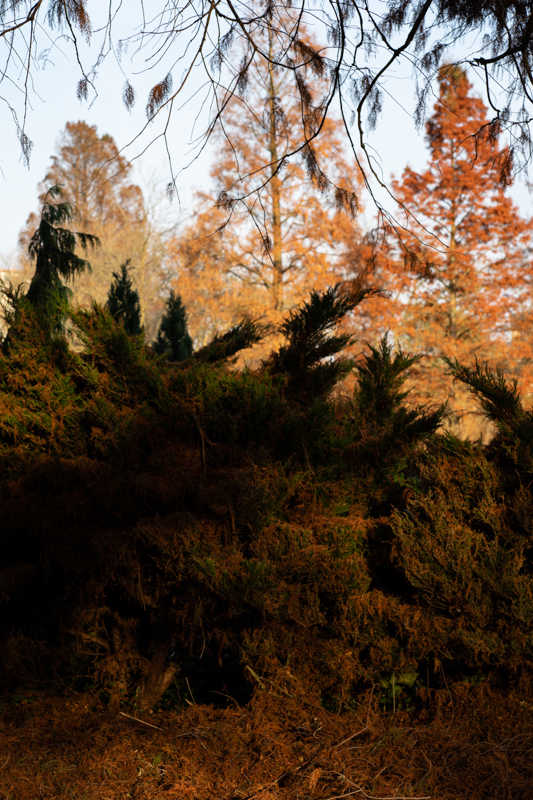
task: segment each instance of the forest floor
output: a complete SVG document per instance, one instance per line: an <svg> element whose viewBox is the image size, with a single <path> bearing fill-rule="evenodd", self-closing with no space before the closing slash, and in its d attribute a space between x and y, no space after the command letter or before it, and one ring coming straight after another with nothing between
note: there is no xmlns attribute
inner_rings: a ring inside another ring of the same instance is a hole
<svg viewBox="0 0 533 800"><path fill-rule="evenodd" d="M257 692L247 707L220 708L194 704L178 711L162 711L141 716L138 712L110 708L93 695L69 693L60 697L34 690L6 697L0 705L0 800L70 799L83 800L171 800L224 800L235 797L244 800L368 798L454 800L531 800L533 796L533 707L518 693L497 694L487 686L474 687L464 683L426 694L416 711L379 711L376 697L370 692L355 710L338 715L321 707Z"/></svg>

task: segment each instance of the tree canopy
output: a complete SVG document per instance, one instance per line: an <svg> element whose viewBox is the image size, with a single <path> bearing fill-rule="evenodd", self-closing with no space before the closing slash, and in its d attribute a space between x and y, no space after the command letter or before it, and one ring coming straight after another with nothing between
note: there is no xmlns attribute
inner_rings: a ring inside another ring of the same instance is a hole
<svg viewBox="0 0 533 800"><path fill-rule="evenodd" d="M318 161L337 186L337 191L324 198L321 174L310 174L303 153L288 159L282 170L277 170L274 163L289 153L297 140L303 141L298 98L292 93L289 75L279 75L265 65L264 74L251 74L246 98L234 97L228 103L224 117L213 132L216 154L211 170L212 192L198 192L189 223L181 227L168 243L170 281L180 293L191 312L191 324L196 330L197 344L204 343L223 327L236 324L245 315L261 317L270 322L279 323L286 311L304 300L310 289L322 290L353 273L355 241L360 243L362 236L359 220L353 217L361 205L361 185L358 174L345 153L342 120L334 116L327 120L315 149ZM314 77L308 86L317 94L325 84L323 77ZM266 180L261 165L271 160L270 179ZM224 236L208 236L216 229ZM203 301L198 302L199 286Z"/></svg>
<svg viewBox="0 0 533 800"><path fill-rule="evenodd" d="M188 100L198 109L211 105L211 117L205 134L208 138L225 115L232 97L245 97L252 74L275 71L279 81L286 75L299 102L302 134L285 153L266 159L262 166L267 181L277 174L292 155L302 154L309 171L319 179L324 190L338 188L317 159L315 144L334 108L339 108L361 172L383 183L370 148L369 134L380 114L385 93L390 91L390 81L404 65L412 66L416 101L413 111L416 121L422 125L431 84L442 61L458 58L484 80L491 117L486 124L508 129L513 145L516 168L531 159L531 106L533 98L533 8L528 0L485 0L475 3L452 0L391 0L383 9L366 1L327 2L236 3L231 0L153 3L148 17L143 4L123 6L116 0L102 10L91 0L16 0L0 3L0 36L5 46L4 65L0 70L0 90L12 117L26 159L33 148L27 132L28 96L34 71L49 58L50 39L57 30L63 48L70 44L73 62L79 68L78 98L89 99L101 88L97 78L105 59L119 58L125 75L133 74L137 57L154 76L154 83L144 101L148 124L158 116L171 115ZM121 99L131 109L136 99L135 81L127 76ZM303 32L306 25L312 27L323 44L311 45ZM22 89L20 107L7 91L11 81ZM312 76L323 77L323 88L316 94L310 87ZM123 57L129 44L135 45L132 64ZM168 191L176 187L173 174ZM360 160L357 151L367 156Z"/></svg>
<svg viewBox="0 0 533 800"><path fill-rule="evenodd" d="M453 355L464 363L473 363L480 350L500 368L508 369L510 364L525 393L531 392L531 348L530 339L531 299L530 281L533 220L522 217L506 191L513 178L504 172L510 158L509 147L501 145L498 128L489 129L487 107L475 93L466 73L453 65L442 67L439 80L439 92L433 113L426 123L426 140L429 150L428 165L419 172L407 166L400 178L392 181L392 190L402 204L410 230L403 235L404 252L396 245L384 282L393 297L388 323L402 347L424 355L421 363L411 372L421 399L447 394L451 410L464 412L466 395L462 387L446 377L443 360ZM476 406L470 402L468 413L480 416ZM485 135L473 136L481 128Z"/></svg>

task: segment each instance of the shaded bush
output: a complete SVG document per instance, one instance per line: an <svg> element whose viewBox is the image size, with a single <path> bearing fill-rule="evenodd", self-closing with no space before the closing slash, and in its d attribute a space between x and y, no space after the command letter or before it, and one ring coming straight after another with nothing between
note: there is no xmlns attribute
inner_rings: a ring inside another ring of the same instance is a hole
<svg viewBox="0 0 533 800"><path fill-rule="evenodd" d="M140 299L138 291L133 289L133 285L129 272L130 259L120 266L120 272L117 273L113 272L113 279L108 294L108 299L106 305L113 318L120 321L129 335L139 335L142 333Z"/></svg>
<svg viewBox="0 0 533 800"><path fill-rule="evenodd" d="M157 337L153 345L154 351L167 357L171 361L183 361L191 355L193 350L193 343L188 331L186 310L179 295L172 290L165 306L165 310L159 326Z"/></svg>
<svg viewBox="0 0 533 800"><path fill-rule="evenodd" d="M3 407L0 447L3 470L0 488L2 567L0 582L4 678L11 680L81 675L104 688L114 705L127 699L145 709L155 702L172 679L192 678L203 662L230 671L240 665L242 682L272 684L292 695L324 695L346 705L353 692L385 675L416 673L420 664L452 663L458 670L486 666L523 670L531 657L531 496L527 483L508 478L498 459L509 452L503 439L485 449L437 432L446 408L408 407L401 386L414 357L392 352L386 340L353 365L357 383L352 403L336 403L329 394L334 382L345 374L349 361L335 357L345 340L333 328L363 297L341 286L313 298L280 327L288 341L257 371L231 369L231 359L265 330L248 320L178 365L161 359L99 305L71 314L84 350L72 354L63 340L46 341L30 312L22 316L16 345L0 357L0 401Z"/></svg>

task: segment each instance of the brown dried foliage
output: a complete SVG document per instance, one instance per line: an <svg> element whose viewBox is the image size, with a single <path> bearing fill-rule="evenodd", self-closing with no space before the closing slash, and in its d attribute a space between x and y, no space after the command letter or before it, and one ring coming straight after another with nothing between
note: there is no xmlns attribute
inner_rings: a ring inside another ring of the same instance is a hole
<svg viewBox="0 0 533 800"><path fill-rule="evenodd" d="M489 449L432 434L423 447L401 432L424 421L405 417L394 401L401 387L390 378L377 398L369 385L361 403L331 405L326 397L303 401L284 373L240 372L192 359L179 366L157 362L140 337L130 337L102 309L74 315L86 340L84 354L73 354L59 341L51 346L21 311L10 351L0 359L4 403L0 508L2 520L2 665L6 686L31 688L53 679L70 688L87 679L108 700L105 711L93 697L94 712L49 697L36 704L48 725L36 715L25 722L14 695L4 708L6 744L20 755L5 763L6 792L40 791L42 797L97 790L102 797L159 792L163 796L284 798L290 795L451 798L466 786L469 798L526 797L530 727L514 733L528 709L533 618L530 554L533 508L530 489L531 459L527 444L516 448L515 471L509 469L504 430ZM381 676L411 672L420 675L413 692L419 717L377 715ZM131 733L128 754L119 740L138 714L155 703L169 684L189 710L143 717L142 733ZM482 668L491 672L477 694L463 677ZM150 737L150 768L138 762L139 736ZM236 705L223 711L195 705L195 700ZM364 275L357 285L344 287L344 299L364 285ZM509 680L521 696L502 693ZM7 433L22 432L14 447ZM63 715L61 734L53 720Z"/></svg>
<svg viewBox="0 0 533 800"><path fill-rule="evenodd" d="M529 755L533 741L530 698L520 693L496 693L489 687L474 689L467 684L455 684L439 692L425 692L423 710L413 716L401 711L396 715L378 713L370 691L354 712L337 716L312 703L306 704L274 690L257 690L249 706L221 709L193 704L182 711L126 716L104 707L94 696L70 694L53 698L38 692L19 696L17 703L2 704L0 731L2 746L0 789L3 796L20 800L98 797L104 800L194 798L198 800L282 800L292 798L322 800L350 796L394 800L495 800L527 800L533 780Z"/></svg>

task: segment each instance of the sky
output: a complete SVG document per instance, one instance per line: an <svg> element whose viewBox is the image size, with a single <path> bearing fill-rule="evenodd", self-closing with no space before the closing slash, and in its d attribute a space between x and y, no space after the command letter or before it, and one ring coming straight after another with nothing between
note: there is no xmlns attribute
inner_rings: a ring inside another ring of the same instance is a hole
<svg viewBox="0 0 533 800"><path fill-rule="evenodd" d="M133 160L136 172L132 177L144 187L155 186L162 192L170 178L168 155L161 133L164 117L147 125L145 107L150 87L165 76L168 64L162 63L143 73L145 56L136 57L136 75L127 53L120 61L111 54L101 65L96 83L98 96L90 95L88 101L76 99L76 89L80 74L69 46L60 38L46 51L52 41L40 38L41 52L47 57L38 59L29 96L26 131L33 144L29 167L24 164L13 118L6 103L6 99L21 113L21 85L16 83L0 85L0 188L0 257L7 257L15 251L19 232L31 211L37 211L37 185L44 177L60 134L67 123L82 120L97 127L99 135L110 134L127 157ZM366 136L387 181L394 172L398 177L407 164L418 170L423 169L428 159L422 132L416 132L411 115L414 104L414 88L409 74L399 74L387 84L388 93L377 129ZM200 92L183 108L174 108L167 138L181 201L162 208L167 226L189 216L194 188L209 188L209 168L215 155L209 146L194 160L194 140L203 133L208 119L201 105L201 72L193 73L192 90ZM511 192L522 213L527 216L533 214L533 199L523 182L518 182ZM137 92L137 101L131 113L124 107L122 96L126 71ZM94 55L81 45L80 56L85 64L93 63ZM395 212L393 201L378 191L380 199L390 211ZM366 214L369 225L375 210L367 198ZM144 133L135 138L144 127Z"/></svg>
<svg viewBox="0 0 533 800"><path fill-rule="evenodd" d="M110 134L126 157L134 162L135 174L131 177L142 184L165 186L171 177L164 141L160 138L162 118L147 126L147 118L144 110L149 89L161 76L158 72L130 77L137 90L137 102L130 113L121 101L125 78L117 60L111 57L104 62L95 84L99 94L81 102L75 95L80 74L69 47L59 47L49 56L50 62L33 73L34 82L30 95L30 107L27 114L26 132L33 144L28 167L24 162L15 124L7 106L0 108L0 207L2 211L0 226L0 253L8 252L17 246L18 232L24 224L29 213L37 210L37 185L44 178L57 142L67 122L83 121L96 126L99 135ZM194 154L189 143L194 134L196 108L191 106L184 110L175 109L169 133L175 174L184 168ZM178 189L185 205L190 203L191 188L207 179L210 158L204 155L189 173L178 178ZM12 89L8 97L21 116L20 93ZM176 219L180 212L179 203L174 203L168 212ZM134 139L144 127L144 133Z"/></svg>

